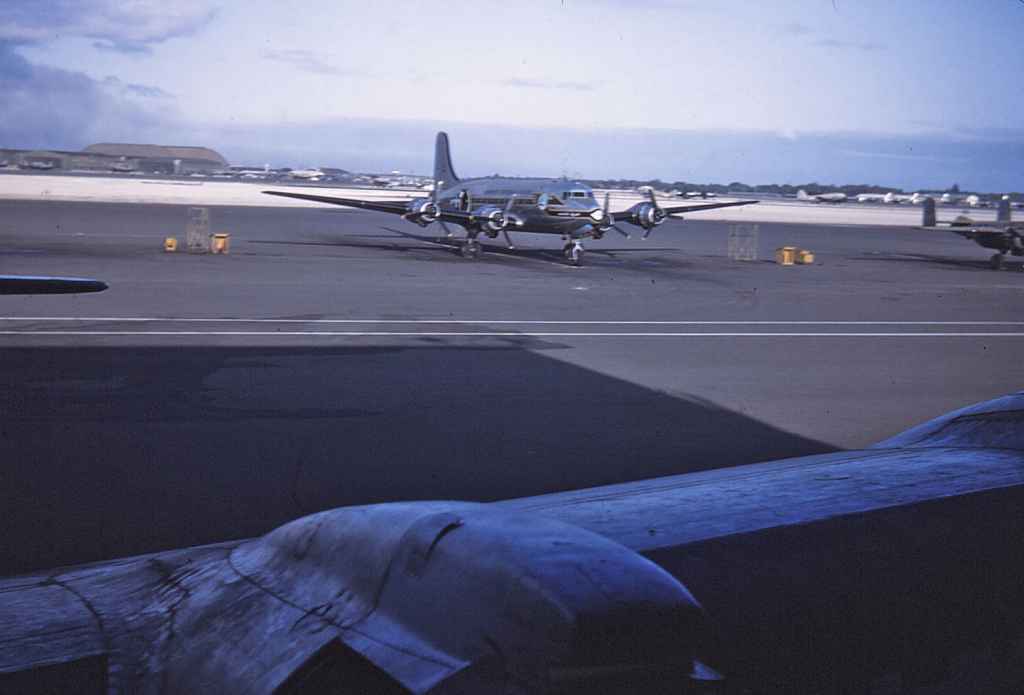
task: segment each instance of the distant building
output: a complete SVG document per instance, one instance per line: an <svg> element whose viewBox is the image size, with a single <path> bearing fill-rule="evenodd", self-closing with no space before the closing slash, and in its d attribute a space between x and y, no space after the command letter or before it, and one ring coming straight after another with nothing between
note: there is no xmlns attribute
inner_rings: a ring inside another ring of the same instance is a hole
<svg viewBox="0 0 1024 695"><path fill-rule="evenodd" d="M223 156L210 148L187 146L167 146L147 144L97 143L84 148L84 153L102 155L135 160L137 169L141 171L160 173L209 173L226 169L229 163Z"/></svg>
<svg viewBox="0 0 1024 695"><path fill-rule="evenodd" d="M227 162L222 155L209 148L184 146L167 146L139 144L100 143L89 146L82 151L56 151L0 149L0 161L6 161L5 166L16 166L23 169L79 171L106 171L124 173L132 172L170 174L207 173L223 170L227 167Z"/></svg>

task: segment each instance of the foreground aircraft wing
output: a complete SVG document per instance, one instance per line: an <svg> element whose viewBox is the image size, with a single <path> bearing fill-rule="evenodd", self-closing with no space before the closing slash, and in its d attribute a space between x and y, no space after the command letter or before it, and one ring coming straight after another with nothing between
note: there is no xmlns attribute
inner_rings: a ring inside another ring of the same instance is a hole
<svg viewBox="0 0 1024 695"><path fill-rule="evenodd" d="M867 692L887 683L908 689L943 677L972 654L989 667L1019 648L1024 622L1024 528L1024 392L948 414L866 450L778 461L494 503L418 502L342 508L299 519L257 539L157 554L0 580L0 691L32 692L48 684L71 684L76 692L322 692L343 683L352 692L408 693L681 692L693 681L725 680L731 692ZM973 681L960 691L986 689Z"/></svg>
<svg viewBox="0 0 1024 695"><path fill-rule="evenodd" d="M0 276L0 294L46 294L99 292L107 289L108 285L103 281L87 278L50 277L28 276Z"/></svg>

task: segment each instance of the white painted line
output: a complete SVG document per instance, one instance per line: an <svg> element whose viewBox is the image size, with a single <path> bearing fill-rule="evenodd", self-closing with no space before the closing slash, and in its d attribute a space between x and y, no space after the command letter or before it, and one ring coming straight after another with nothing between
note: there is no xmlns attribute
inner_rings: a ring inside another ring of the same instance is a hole
<svg viewBox="0 0 1024 695"><path fill-rule="evenodd" d="M272 331L123 331L56 330L4 330L0 335L42 336L47 335L73 336L285 336L344 337L574 337L969 337L978 338L1001 337L1024 337L1024 332L762 332L506 332L484 331Z"/></svg>
<svg viewBox="0 0 1024 695"><path fill-rule="evenodd" d="M629 320L576 320L434 319L276 319L272 318L204 317L177 318L171 317L35 317L11 316L0 317L0 321L73 322L139 322L293 324L370 324L411 325L425 324L444 325L576 325L639 326L714 326L718 325L763 326L789 325L798 326L1024 326L1024 321L864 321L736 320L660 320L651 321Z"/></svg>

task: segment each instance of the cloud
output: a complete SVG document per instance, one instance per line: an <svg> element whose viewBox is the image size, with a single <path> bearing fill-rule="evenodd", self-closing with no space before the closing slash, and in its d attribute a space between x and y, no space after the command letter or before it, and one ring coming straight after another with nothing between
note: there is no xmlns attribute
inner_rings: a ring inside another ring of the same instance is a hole
<svg viewBox="0 0 1024 695"><path fill-rule="evenodd" d="M152 99L166 95L160 88L123 82L113 76L100 82L82 73L33 64L20 55L11 43L0 42L0 93L5 97L0 103L0 146L20 148L76 149L98 140L132 141L158 138L173 114L165 99Z"/></svg>
<svg viewBox="0 0 1024 695"><path fill-rule="evenodd" d="M171 2L156 0L136 0L129 2L118 0L97 0L87 3L80 0L54 0L45 3L32 0L6 0L0 7L0 41L11 43L44 43L63 36L85 37L94 40L94 46L101 49L129 53L144 53L149 51L151 46L174 38L194 34L214 19L218 9L208 0L178 0Z"/></svg>
<svg viewBox="0 0 1024 695"><path fill-rule="evenodd" d="M793 36L800 36L807 35L813 32L811 28L799 22L792 22L780 27L780 33Z"/></svg>
<svg viewBox="0 0 1024 695"><path fill-rule="evenodd" d="M887 50L887 45L874 42L851 42L828 38L815 41L813 44L820 47L841 50L858 50L867 52L871 52Z"/></svg>
<svg viewBox="0 0 1024 695"><path fill-rule="evenodd" d="M502 86L518 88L544 89L582 91L592 91L596 89L598 84L594 83L567 81L553 81L512 78L498 82Z"/></svg>
<svg viewBox="0 0 1024 695"><path fill-rule="evenodd" d="M304 71L317 74L332 75L352 75L361 74L356 71L339 68L331 63L328 54L304 49L266 49L261 52L261 56L265 59L286 64Z"/></svg>
<svg viewBox="0 0 1024 695"><path fill-rule="evenodd" d="M925 154L886 152L851 150L838 150L839 154L852 157L862 158L892 160L909 161L958 163L970 161L965 157L960 157L940 156Z"/></svg>
<svg viewBox="0 0 1024 695"><path fill-rule="evenodd" d="M107 76L101 83L103 87L122 97L137 97L147 99L175 99L174 95L154 85L147 85L135 83L126 83L115 76Z"/></svg>

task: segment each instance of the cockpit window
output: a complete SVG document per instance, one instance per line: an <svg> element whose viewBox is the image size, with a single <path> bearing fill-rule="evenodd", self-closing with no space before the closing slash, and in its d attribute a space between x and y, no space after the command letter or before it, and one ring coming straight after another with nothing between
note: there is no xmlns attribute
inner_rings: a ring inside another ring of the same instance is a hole
<svg viewBox="0 0 1024 695"><path fill-rule="evenodd" d="M572 191L571 195L574 198L587 198L591 197L589 192L585 191Z"/></svg>
<svg viewBox="0 0 1024 695"><path fill-rule="evenodd" d="M542 206L549 205L562 205L562 202L556 195L552 194L545 193L541 194L538 200L538 205Z"/></svg>

